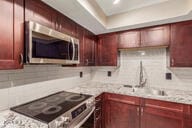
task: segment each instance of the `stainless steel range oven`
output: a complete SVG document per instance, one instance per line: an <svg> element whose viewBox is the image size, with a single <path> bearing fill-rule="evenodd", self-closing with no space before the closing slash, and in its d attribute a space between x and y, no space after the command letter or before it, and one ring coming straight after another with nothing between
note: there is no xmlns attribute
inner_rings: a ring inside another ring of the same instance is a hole
<svg viewBox="0 0 192 128"><path fill-rule="evenodd" d="M93 119L94 117L93 116L95 108L95 101L94 97L90 95L80 94L68 92L63 91L34 101L21 105L11 108L11 110L29 117L31 118L39 121L46 124L50 128L82 128L80 127L87 128L93 128L94 123ZM88 120L90 124L87 123ZM91 119L93 122L90 122Z"/></svg>
<svg viewBox="0 0 192 128"><path fill-rule="evenodd" d="M70 36L63 33L61 33L50 28L40 25L40 24L29 21L30 22L26 22L25 49L25 57L26 63L37 63L35 64L44 63L69 65L72 64L78 64L79 62L79 40L76 38Z"/></svg>

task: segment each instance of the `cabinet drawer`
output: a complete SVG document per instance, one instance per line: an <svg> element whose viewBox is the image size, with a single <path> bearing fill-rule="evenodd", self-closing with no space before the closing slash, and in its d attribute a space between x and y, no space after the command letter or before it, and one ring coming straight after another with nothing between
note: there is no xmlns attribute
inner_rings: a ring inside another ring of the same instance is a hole
<svg viewBox="0 0 192 128"><path fill-rule="evenodd" d="M119 102L133 105L140 105L140 98L138 97L129 96L117 94L107 93L106 92L105 99Z"/></svg>

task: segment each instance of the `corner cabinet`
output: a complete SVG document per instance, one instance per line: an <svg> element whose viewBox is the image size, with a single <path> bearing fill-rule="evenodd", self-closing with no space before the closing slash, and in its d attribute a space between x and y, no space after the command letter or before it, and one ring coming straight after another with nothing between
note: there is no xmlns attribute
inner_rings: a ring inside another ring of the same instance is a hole
<svg viewBox="0 0 192 128"><path fill-rule="evenodd" d="M24 32L24 8L23 10L24 4L23 6L24 2L23 0L0 0L0 9L1 7L0 16L0 31L0 69L19 69L23 67L23 60Z"/></svg>
<svg viewBox="0 0 192 128"><path fill-rule="evenodd" d="M192 67L192 21L185 21L187 22L176 23L171 25L171 39L170 56L170 60L171 58L170 65L172 67Z"/></svg>
<svg viewBox="0 0 192 128"><path fill-rule="evenodd" d="M117 49L118 39L118 35L115 33L111 34L101 35L98 36L99 40L98 43L97 47L98 45L97 61L97 65L100 66L117 66L117 59L118 53Z"/></svg>

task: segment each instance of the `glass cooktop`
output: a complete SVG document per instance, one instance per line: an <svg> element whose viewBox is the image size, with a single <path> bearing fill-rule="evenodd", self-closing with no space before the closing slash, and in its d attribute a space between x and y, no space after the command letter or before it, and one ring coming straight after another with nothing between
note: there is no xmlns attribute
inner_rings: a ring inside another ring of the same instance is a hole
<svg viewBox="0 0 192 128"><path fill-rule="evenodd" d="M64 92L59 92L37 100L24 104L12 108L10 109L16 112L27 116L38 120L43 122L48 123L52 121L66 112L72 108L76 106L92 96L90 95L80 94L68 92L62 91Z"/></svg>

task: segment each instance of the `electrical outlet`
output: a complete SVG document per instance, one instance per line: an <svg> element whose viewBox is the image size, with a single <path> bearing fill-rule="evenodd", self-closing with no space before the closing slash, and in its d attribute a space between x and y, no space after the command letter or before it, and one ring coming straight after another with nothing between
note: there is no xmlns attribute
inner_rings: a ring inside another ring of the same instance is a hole
<svg viewBox="0 0 192 128"><path fill-rule="evenodd" d="M166 80L172 80L172 73L167 73L165 74L166 76Z"/></svg>
<svg viewBox="0 0 192 128"><path fill-rule="evenodd" d="M80 72L80 78L84 77L83 76L83 72Z"/></svg>
<svg viewBox="0 0 192 128"><path fill-rule="evenodd" d="M108 77L111 77L112 75L111 71L108 71L107 74Z"/></svg>

